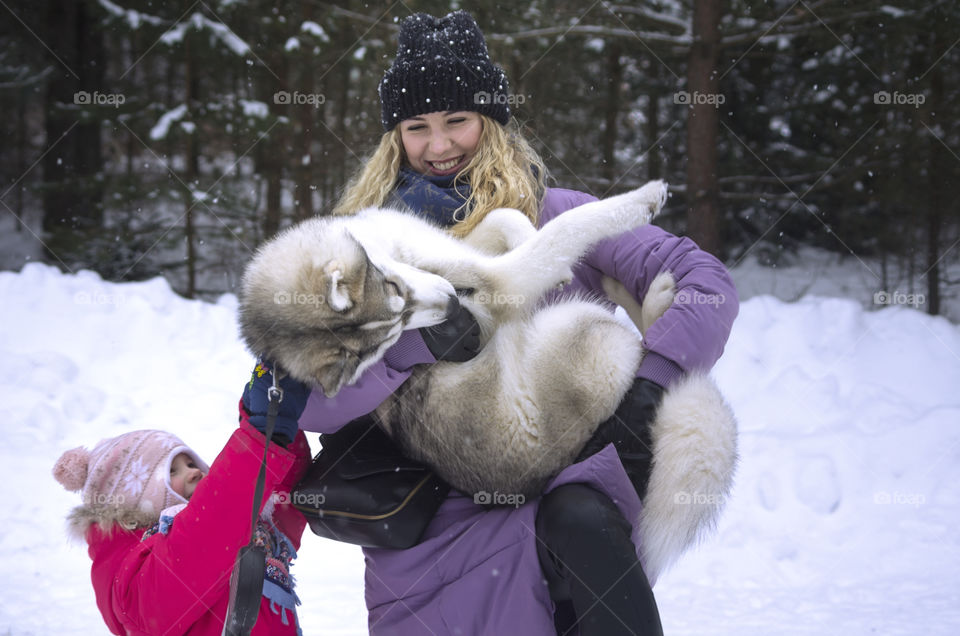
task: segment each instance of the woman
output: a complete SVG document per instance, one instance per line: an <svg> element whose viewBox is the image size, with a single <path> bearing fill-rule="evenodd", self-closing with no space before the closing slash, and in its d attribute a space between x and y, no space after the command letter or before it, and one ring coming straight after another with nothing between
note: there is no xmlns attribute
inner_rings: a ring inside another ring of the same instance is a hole
<svg viewBox="0 0 960 636"><path fill-rule="evenodd" d="M722 302L672 306L646 334L647 352L634 386L613 418L602 424L576 463L560 473L540 499L521 506L488 509L459 493L450 494L416 547L402 551L366 549L366 593L370 633L551 634L577 624L583 634L662 633L656 605L635 544L636 531L627 520L637 518L650 469L649 424L664 388L690 371L710 368L721 354L738 307L735 290L723 265L690 242L651 226L600 244L577 269L568 290L604 297L600 280L606 275L622 283L635 298L642 298L654 277L665 270L673 274L682 297L712 297ZM398 55L379 86L385 133L376 151L346 191L335 213L352 214L366 206L403 205L463 236L488 212L499 207L516 207L538 225L594 198L584 193L545 187L546 168L510 119L507 78L490 60L482 34L470 15L460 11L439 19L418 13L401 24ZM466 360L477 353L473 318L465 313L439 330L407 331L380 362L330 400L314 390L298 423L304 431L331 432L374 409L408 378L413 365Z"/></svg>

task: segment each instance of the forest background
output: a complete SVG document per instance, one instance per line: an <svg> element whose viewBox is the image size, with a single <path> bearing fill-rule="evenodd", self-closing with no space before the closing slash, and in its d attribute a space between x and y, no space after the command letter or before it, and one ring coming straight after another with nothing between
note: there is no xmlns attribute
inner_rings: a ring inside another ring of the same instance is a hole
<svg viewBox="0 0 960 636"><path fill-rule="evenodd" d="M376 85L395 54L399 20L417 11L441 15L461 7L474 15L486 35L492 57L508 74L512 111L548 165L554 184L605 197L658 177L669 181L672 194L661 225L690 237L734 267L749 258L769 267L796 265L810 246L862 264L877 306L899 302L936 314L960 295L960 280L950 277L960 262L960 124L960 4L951 1L727 0L495 2L260 0L0 0L0 216L9 217L0 267L19 270L26 261L43 260L70 272L90 268L113 282L163 276L185 297L212 297L236 290L243 267L258 244L286 225L330 211L344 185L382 136Z"/></svg>

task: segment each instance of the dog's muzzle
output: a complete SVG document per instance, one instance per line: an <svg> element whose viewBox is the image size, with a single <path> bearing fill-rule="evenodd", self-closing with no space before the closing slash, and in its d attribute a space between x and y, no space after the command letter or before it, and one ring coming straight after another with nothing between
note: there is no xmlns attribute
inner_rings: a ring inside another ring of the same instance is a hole
<svg viewBox="0 0 960 636"><path fill-rule="evenodd" d="M460 312L460 305L458 297L455 295L450 295L448 299L445 315L445 320L449 320L457 316Z"/></svg>

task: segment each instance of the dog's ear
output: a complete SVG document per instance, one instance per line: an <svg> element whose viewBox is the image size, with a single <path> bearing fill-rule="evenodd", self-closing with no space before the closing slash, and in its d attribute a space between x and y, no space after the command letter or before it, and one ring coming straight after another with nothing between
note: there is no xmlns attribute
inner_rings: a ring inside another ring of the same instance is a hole
<svg viewBox="0 0 960 636"><path fill-rule="evenodd" d="M339 313L349 310L353 305L353 301L350 296L350 290L348 282L344 280L346 274L344 264L338 260L332 260L325 264L323 268L323 281L326 300L331 309Z"/></svg>
<svg viewBox="0 0 960 636"><path fill-rule="evenodd" d="M315 289L320 293L330 309L338 313L345 313L362 301L368 263L366 251L355 238L346 231L338 241L335 255L322 260L315 260L311 275L313 280L310 288Z"/></svg>
<svg viewBox="0 0 960 636"><path fill-rule="evenodd" d="M328 398L333 398L353 376L359 364L359 359L341 348L331 353L330 358L317 370L315 380L322 388L324 395Z"/></svg>

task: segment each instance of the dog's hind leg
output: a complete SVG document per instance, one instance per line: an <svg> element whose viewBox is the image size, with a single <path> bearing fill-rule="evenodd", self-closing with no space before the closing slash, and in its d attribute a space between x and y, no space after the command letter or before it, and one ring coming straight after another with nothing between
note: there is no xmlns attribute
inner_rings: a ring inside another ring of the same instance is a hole
<svg viewBox="0 0 960 636"><path fill-rule="evenodd" d="M660 273L651 283L642 303L638 303L631 293L618 281L608 276L603 276L601 283L605 293L610 300L624 309L641 334L645 334L652 324L663 315L672 304L675 297L675 279L670 272L665 271Z"/></svg>
<svg viewBox="0 0 960 636"><path fill-rule="evenodd" d="M507 311L525 301L537 302L546 291L569 277L571 267L600 240L618 235L649 222L658 213L666 198L667 186L663 181L653 181L636 190L603 200L591 202L568 211L552 220L528 240L509 252L493 259L487 269L492 276L494 296L507 299L513 307L505 307Z"/></svg>

